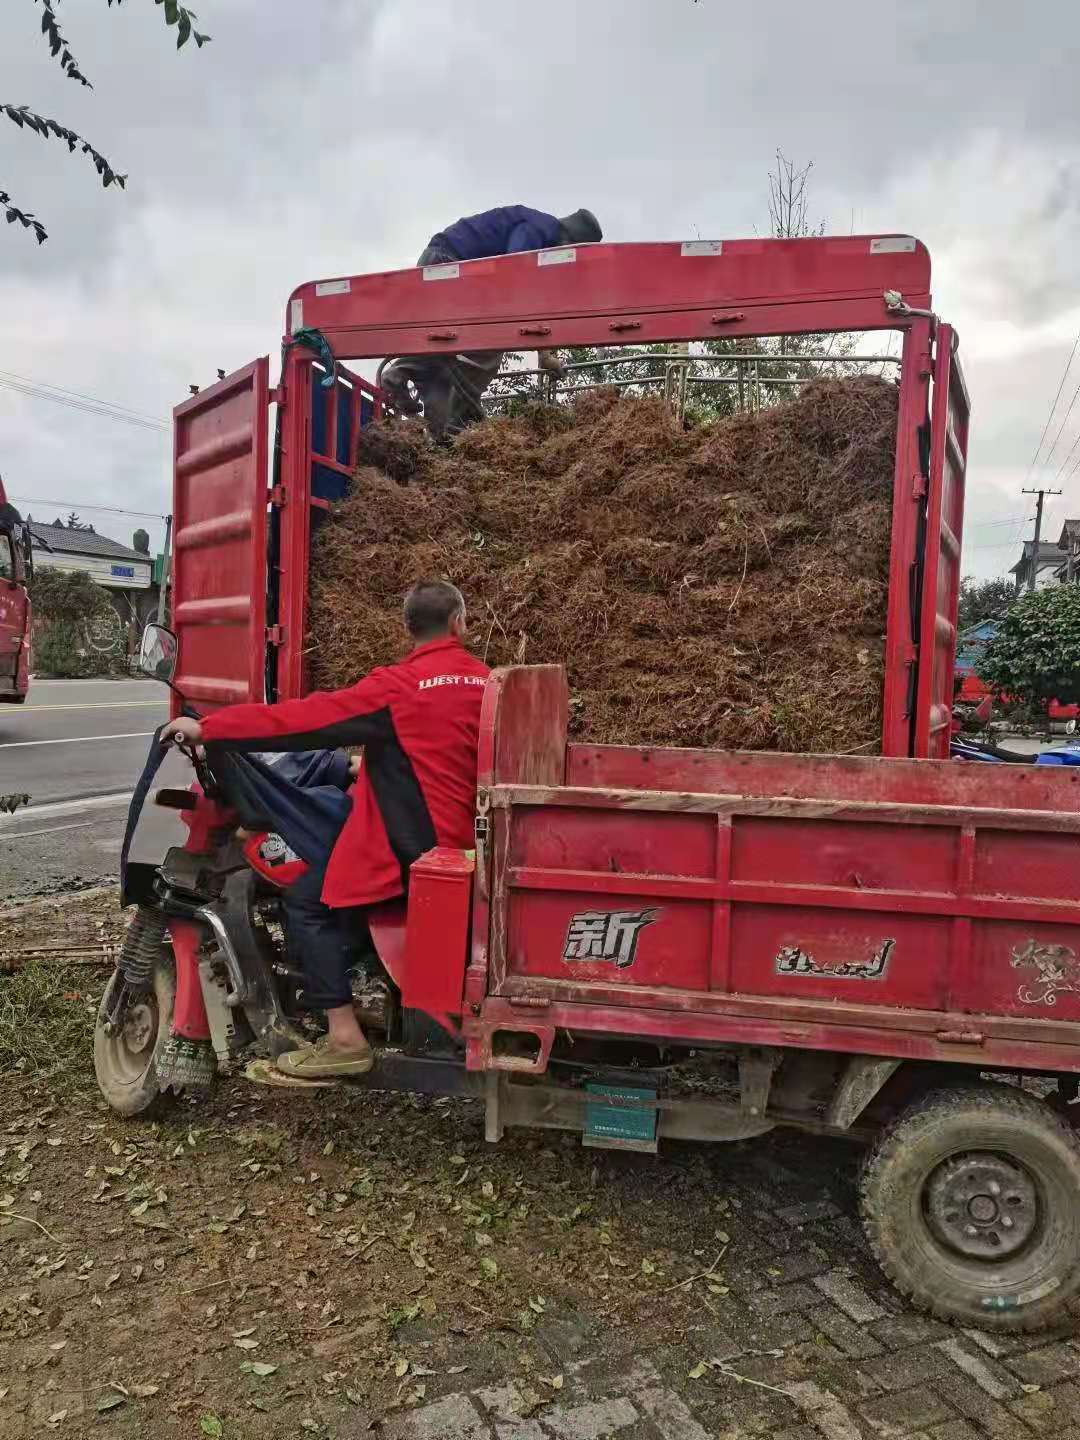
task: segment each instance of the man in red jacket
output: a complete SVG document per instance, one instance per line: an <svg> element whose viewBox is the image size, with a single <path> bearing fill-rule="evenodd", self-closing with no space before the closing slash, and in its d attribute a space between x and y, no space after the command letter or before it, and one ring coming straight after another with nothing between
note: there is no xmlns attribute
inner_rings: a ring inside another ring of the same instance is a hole
<svg viewBox="0 0 1080 1440"><path fill-rule="evenodd" d="M322 875L309 873L296 884L309 883L303 924L295 928L308 1003L326 1010L329 1034L314 1045L280 1056L278 1066L288 1073L310 1078L363 1073L372 1068L372 1052L353 1011L342 925L343 914L405 893L411 862L436 845L470 849L473 843L480 711L488 668L465 649L466 609L460 590L445 581L424 581L412 587L404 601L405 626L414 648L396 665L377 668L352 687L276 704L248 704L225 707L201 721L180 717L166 726L161 739L220 745L238 751L288 751L340 746L364 746L364 757L352 795L353 806Z"/></svg>

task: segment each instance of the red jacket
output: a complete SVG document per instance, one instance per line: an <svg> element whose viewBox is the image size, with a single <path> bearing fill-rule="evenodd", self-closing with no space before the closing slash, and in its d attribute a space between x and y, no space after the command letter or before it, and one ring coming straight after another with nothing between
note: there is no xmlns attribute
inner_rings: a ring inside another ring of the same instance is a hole
<svg viewBox="0 0 1080 1440"><path fill-rule="evenodd" d="M404 893L410 864L436 844L466 849L473 846L479 721L488 667L469 653L457 639L449 637L418 645L401 663L376 669L352 687L280 703L227 706L202 721L203 740L240 751L294 750L355 745L364 746L364 762L352 793L353 807L328 862L322 897L332 907L375 903Z"/></svg>

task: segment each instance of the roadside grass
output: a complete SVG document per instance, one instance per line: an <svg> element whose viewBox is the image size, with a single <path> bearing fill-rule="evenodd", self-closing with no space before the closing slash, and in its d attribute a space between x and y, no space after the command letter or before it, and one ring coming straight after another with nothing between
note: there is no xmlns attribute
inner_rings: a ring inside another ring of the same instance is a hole
<svg viewBox="0 0 1080 1440"><path fill-rule="evenodd" d="M63 1090L85 1089L93 1085L93 1031L97 1005L109 973L108 969L60 963L48 957L35 957L0 975L0 1076L15 1074L44 1078Z"/></svg>

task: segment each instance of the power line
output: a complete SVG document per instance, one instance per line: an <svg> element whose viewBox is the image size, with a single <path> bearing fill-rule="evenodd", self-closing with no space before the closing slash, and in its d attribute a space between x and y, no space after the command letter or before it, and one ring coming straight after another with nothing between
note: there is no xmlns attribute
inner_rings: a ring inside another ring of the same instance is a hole
<svg viewBox="0 0 1080 1440"><path fill-rule="evenodd" d="M154 431L158 433L168 433L170 426L166 421L143 416L136 412L129 412L108 402L99 401L39 385L35 383L12 379L0 373L0 386L29 398L46 400L73 410L110 419L136 427Z"/></svg>
<svg viewBox="0 0 1080 1440"><path fill-rule="evenodd" d="M1074 391L1062 422L1052 444L1043 461L1043 466L1048 466L1065 427L1080 394L1080 382Z"/></svg>
<svg viewBox="0 0 1080 1440"><path fill-rule="evenodd" d="M167 422L161 417L97 397L56 385L51 382L36 381L29 377L0 370L0 377L26 385L57 392L87 402L98 404L161 424Z"/></svg>
<svg viewBox="0 0 1080 1440"><path fill-rule="evenodd" d="M119 507L115 507L52 499L41 497L32 497L13 494L12 500L18 500L25 504L41 505L77 513L83 510L124 515L138 518L157 519L163 520L169 518L165 514L154 512L142 512Z"/></svg>
<svg viewBox="0 0 1080 1440"><path fill-rule="evenodd" d="M1080 431L1078 431L1067 454L1054 478L1059 481L1068 464L1077 447L1080 442Z"/></svg>
<svg viewBox="0 0 1080 1440"><path fill-rule="evenodd" d="M1080 331L1078 331L1072 350L1061 377L1060 382L1030 464L1028 474L1026 478L1030 478L1050 425L1078 347L1080 343Z"/></svg>
<svg viewBox="0 0 1080 1440"><path fill-rule="evenodd" d="M966 520L963 524L964 531L973 530L997 530L1003 526L1015 526L1015 524L1026 524L1029 516L1009 516L1008 520Z"/></svg>

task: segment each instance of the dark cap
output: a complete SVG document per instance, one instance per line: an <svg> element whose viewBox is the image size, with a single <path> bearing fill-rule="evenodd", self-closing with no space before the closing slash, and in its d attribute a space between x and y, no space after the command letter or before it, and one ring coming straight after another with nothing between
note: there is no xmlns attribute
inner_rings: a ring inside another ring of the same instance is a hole
<svg viewBox="0 0 1080 1440"><path fill-rule="evenodd" d="M601 241L603 237L601 226L593 213L585 208L581 208L560 220L564 238L568 243L581 244Z"/></svg>

